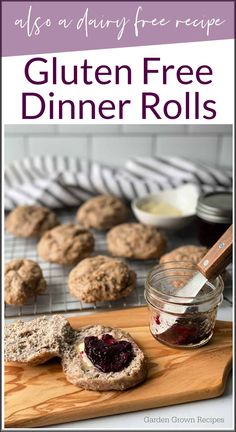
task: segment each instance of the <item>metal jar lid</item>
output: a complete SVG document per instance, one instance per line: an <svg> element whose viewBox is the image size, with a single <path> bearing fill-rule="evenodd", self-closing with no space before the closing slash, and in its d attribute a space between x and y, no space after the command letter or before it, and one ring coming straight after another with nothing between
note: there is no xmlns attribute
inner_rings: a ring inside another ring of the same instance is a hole
<svg viewBox="0 0 236 432"><path fill-rule="evenodd" d="M205 220L210 222L221 223L231 223L232 219L232 192L219 191L217 192L212 192L206 193L200 196L198 200L197 207L197 216Z"/></svg>

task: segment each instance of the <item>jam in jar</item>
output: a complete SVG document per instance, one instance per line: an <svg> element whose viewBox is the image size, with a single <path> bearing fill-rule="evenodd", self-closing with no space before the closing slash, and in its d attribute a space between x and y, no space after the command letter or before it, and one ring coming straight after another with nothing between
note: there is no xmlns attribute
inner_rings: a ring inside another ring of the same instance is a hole
<svg viewBox="0 0 236 432"><path fill-rule="evenodd" d="M230 192L216 191L218 192L212 192L201 195L198 200L196 213L197 213L198 236L200 243L204 246L211 247L221 236L224 232L228 229L232 222L232 193Z"/></svg>
<svg viewBox="0 0 236 432"><path fill-rule="evenodd" d="M222 302L223 296L223 281L220 276L212 281L207 281L195 298L181 296L181 288L193 277L197 269L191 262L170 262L154 267L148 274L145 287L145 296L150 312L150 330L153 336L160 342L173 347L192 348L198 347L207 343L211 338L213 334L218 306Z"/></svg>

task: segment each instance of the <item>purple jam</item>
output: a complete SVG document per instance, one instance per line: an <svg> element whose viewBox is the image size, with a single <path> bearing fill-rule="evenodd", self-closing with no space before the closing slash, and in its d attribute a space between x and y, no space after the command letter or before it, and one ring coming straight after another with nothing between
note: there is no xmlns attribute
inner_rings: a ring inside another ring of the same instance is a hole
<svg viewBox="0 0 236 432"><path fill-rule="evenodd" d="M103 372L118 372L122 370L129 365L134 356L132 345L130 342L123 340L119 341L115 340L112 336L108 334L104 334L100 339L95 336L89 336L84 339L85 352L90 361L94 364L93 365Z"/></svg>
<svg viewBox="0 0 236 432"><path fill-rule="evenodd" d="M183 318L178 320L174 324L162 333L154 335L160 341L171 345L182 346L195 345L201 343L203 339L208 339L211 334L211 330L209 331L206 320L202 318L196 318L193 320L188 320Z"/></svg>

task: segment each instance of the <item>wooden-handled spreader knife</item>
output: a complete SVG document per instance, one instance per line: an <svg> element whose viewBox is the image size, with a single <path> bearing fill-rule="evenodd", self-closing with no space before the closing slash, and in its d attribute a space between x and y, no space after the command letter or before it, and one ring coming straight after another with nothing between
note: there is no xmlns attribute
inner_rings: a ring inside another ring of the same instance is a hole
<svg viewBox="0 0 236 432"><path fill-rule="evenodd" d="M184 305L179 307L179 311L182 315L187 312L196 297L206 283L208 281L218 276L226 267L230 262L232 258L232 245L233 231L232 224L201 260L197 265L198 270L192 278L188 281L186 285L181 288L181 297L184 301ZM162 337L165 332L169 332L172 327L178 321L178 317L172 316L172 318L168 320L162 320L160 315L161 326L159 326L158 335L162 334ZM189 302L189 306L185 305Z"/></svg>

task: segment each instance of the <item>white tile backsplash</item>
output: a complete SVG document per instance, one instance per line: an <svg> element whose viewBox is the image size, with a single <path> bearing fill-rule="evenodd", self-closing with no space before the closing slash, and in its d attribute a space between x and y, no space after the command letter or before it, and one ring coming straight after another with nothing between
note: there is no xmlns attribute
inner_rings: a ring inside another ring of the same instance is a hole
<svg viewBox="0 0 236 432"><path fill-rule="evenodd" d="M228 125L115 125L5 125L5 161L8 163L15 159L19 159L28 155L45 154L66 155L92 159L112 165L122 165L130 157L136 155L176 155L183 156L225 166L232 167L232 127Z"/></svg>
<svg viewBox="0 0 236 432"><path fill-rule="evenodd" d="M198 133L209 134L215 134L213 135L222 134L232 134L232 126L230 125L191 125L187 126L188 133L193 133L200 134Z"/></svg>
<svg viewBox="0 0 236 432"><path fill-rule="evenodd" d="M194 160L209 162L217 165L219 154L219 146L217 137L201 136L159 136L156 141L156 147L155 152L156 156L160 155L169 156L173 155L176 156L180 156L190 158Z"/></svg>
<svg viewBox="0 0 236 432"><path fill-rule="evenodd" d="M59 136L60 137L33 137L29 138L28 145L28 152L30 156L50 154L51 155L63 155L80 157L84 158L88 158L89 154L88 150L89 150L87 143L87 139L84 137L78 137L72 138L67 136L63 137Z"/></svg>
<svg viewBox="0 0 236 432"><path fill-rule="evenodd" d="M184 125L174 125L170 127L171 126L165 125L122 125L122 129L124 133L145 134L158 134L156 135L163 134L167 134L165 133L172 134L176 134L183 133L185 130L186 126Z"/></svg>
<svg viewBox="0 0 236 432"><path fill-rule="evenodd" d="M220 148L219 161L222 166L229 166L231 167L233 163L233 153L232 138L230 137L224 137L221 139Z"/></svg>
<svg viewBox="0 0 236 432"><path fill-rule="evenodd" d="M44 134L51 135L55 134L56 130L56 125L29 125L25 124L23 125L17 124L15 125L9 125L5 126L5 133L8 135L28 135L26 136L33 135L39 135Z"/></svg>
<svg viewBox="0 0 236 432"><path fill-rule="evenodd" d="M152 153L152 139L149 137L128 137L124 136L110 137L104 136L102 137L96 137L92 139L91 153L91 157L93 160L116 166L124 165L125 161L129 158L135 155L138 156L150 156Z"/></svg>
<svg viewBox="0 0 236 432"><path fill-rule="evenodd" d="M58 125L58 132L61 134L83 134L87 135L114 134L119 133L120 129L121 131L121 126L119 125L92 125L94 126L88 125Z"/></svg>
<svg viewBox="0 0 236 432"><path fill-rule="evenodd" d="M27 153L26 148L24 137L14 137L6 136L5 138L4 145L5 159L5 163L9 163L13 160L18 160L26 156Z"/></svg>

